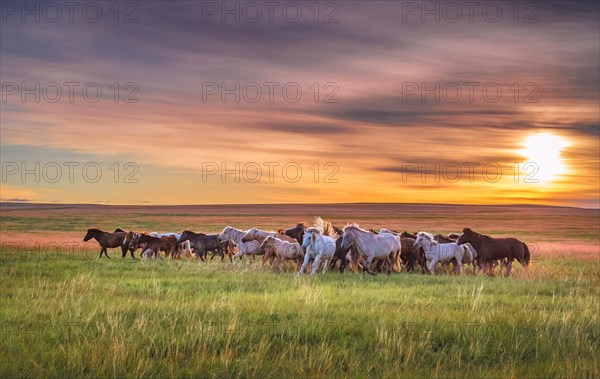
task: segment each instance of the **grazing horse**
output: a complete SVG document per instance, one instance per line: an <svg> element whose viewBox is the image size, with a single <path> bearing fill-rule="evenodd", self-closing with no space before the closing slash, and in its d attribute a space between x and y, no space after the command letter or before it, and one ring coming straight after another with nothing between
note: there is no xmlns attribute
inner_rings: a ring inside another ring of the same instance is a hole
<svg viewBox="0 0 600 379"><path fill-rule="evenodd" d="M124 231L112 232L105 232L99 229L95 228L89 228L87 232L83 239L83 242L86 242L93 238L98 242L101 248L99 258L101 258L104 253L108 259L107 248L115 248L120 247L122 251L122 256L125 257L127 252L128 248L123 242L126 234ZM135 258L133 249L131 251L131 257Z"/></svg>
<svg viewBox="0 0 600 379"><path fill-rule="evenodd" d="M360 228L358 224L353 223L345 225L343 232L342 248L348 248L353 245L357 248L353 254L354 265L358 265L358 261L362 258L363 264L363 270L373 275L375 274L370 270L370 266L373 260L384 260L388 268L388 274L391 273L397 255L400 254L401 248L399 239L394 235L390 233L375 234Z"/></svg>
<svg viewBox="0 0 600 379"><path fill-rule="evenodd" d="M260 251L266 255L270 253L275 254L280 264L280 270L283 271L284 265L286 260L295 260L297 263L297 270L301 267L302 262L304 258L304 251L301 245L296 242L291 243L269 235L260 246Z"/></svg>
<svg viewBox="0 0 600 379"><path fill-rule="evenodd" d="M254 256L260 254L259 250L260 244L256 241L243 242L242 240L246 233L246 232L232 227L230 226L226 226L217 238L220 242L225 241L229 241L237 245L238 249L238 253L233 256L232 260L239 257L241 259L245 255L251 255L254 259Z"/></svg>
<svg viewBox="0 0 600 379"><path fill-rule="evenodd" d="M221 255L223 261L225 253L224 250L224 245L220 244L218 240L218 235L213 233L213 234L196 233L188 230L184 230L181 235L177 240L178 245L188 240L193 245L198 259L205 259L206 255L208 251L213 251L213 257L217 254Z"/></svg>
<svg viewBox="0 0 600 379"><path fill-rule="evenodd" d="M303 223L299 223L295 226L290 228L284 229L283 234L295 239L301 244L302 243L304 234L308 226L306 223L302 222Z"/></svg>
<svg viewBox="0 0 600 379"><path fill-rule="evenodd" d="M149 255L154 254L154 257L160 259L160 251L165 252L165 256L173 256L178 246L177 239L173 236L158 237L143 233L134 233L129 243L129 247L135 249L142 248L142 257L145 258Z"/></svg>
<svg viewBox="0 0 600 379"><path fill-rule="evenodd" d="M465 246L461 246L454 243L440 244L436 242L431 234L424 232L418 232L414 245L416 247L423 247L426 257L429 262L427 266L428 270L433 274L435 273L435 267L438 262L447 262L454 258L457 262L458 270L461 275L464 271L463 260L465 254L470 254L469 249Z"/></svg>
<svg viewBox="0 0 600 379"><path fill-rule="evenodd" d="M333 229L324 231L324 230L318 227L309 227L303 237L302 247L305 251L304 261L298 273L299 276L304 273L306 267L311 259L315 259L312 265L312 272L313 276L317 272L320 260L323 259L323 266L322 273L325 274L327 272L328 264L327 264L335 252L336 248L335 240L338 236Z"/></svg>
<svg viewBox="0 0 600 379"><path fill-rule="evenodd" d="M496 238L478 233L468 228L464 228L463 233L457 240L457 244L461 245L469 243L474 247L477 253L480 267L487 270L490 275L493 262L499 260L508 260L506 267L506 276L510 275L512 264L515 259L528 271L530 260L530 252L527 245L523 242L515 238Z"/></svg>

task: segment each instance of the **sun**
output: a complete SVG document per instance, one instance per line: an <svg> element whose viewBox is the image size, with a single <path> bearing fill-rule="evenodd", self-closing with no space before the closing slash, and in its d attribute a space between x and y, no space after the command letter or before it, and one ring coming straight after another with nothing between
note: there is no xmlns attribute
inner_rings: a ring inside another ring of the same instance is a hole
<svg viewBox="0 0 600 379"><path fill-rule="evenodd" d="M561 175L567 172L567 167L561 157L562 150L569 145L568 141L564 138L551 133L536 133L525 138L522 144L524 148L519 152L528 158L526 163L534 163L525 169L528 178L527 182L532 183L546 183L556 179Z"/></svg>

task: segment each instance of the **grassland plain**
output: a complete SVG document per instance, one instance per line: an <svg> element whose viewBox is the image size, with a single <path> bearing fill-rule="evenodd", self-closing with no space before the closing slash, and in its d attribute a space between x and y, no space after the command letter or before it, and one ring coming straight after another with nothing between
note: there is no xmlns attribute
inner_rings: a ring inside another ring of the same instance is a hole
<svg viewBox="0 0 600 379"><path fill-rule="evenodd" d="M288 207L221 207L174 208L3 206L0 218L0 319L2 326L0 377L361 377L541 377L600 378L600 262L598 258L598 213L593 211L539 207L508 207L388 206L355 205ZM295 278L292 272L277 272L249 262L141 261L128 258L97 259L98 248L92 243L84 244L80 241L87 227L175 230L186 229L216 231L227 225L274 228L313 218L318 213L341 224L352 219L369 227L389 227L412 230L455 231L466 225L492 234L514 234L539 247L528 275L518 267L512 278L497 277L406 274L370 276L333 272L320 276Z"/></svg>

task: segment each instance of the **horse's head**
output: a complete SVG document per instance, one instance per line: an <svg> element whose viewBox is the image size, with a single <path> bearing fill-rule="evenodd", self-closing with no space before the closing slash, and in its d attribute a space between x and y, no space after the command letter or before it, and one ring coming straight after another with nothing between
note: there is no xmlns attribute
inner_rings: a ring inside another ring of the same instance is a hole
<svg viewBox="0 0 600 379"><path fill-rule="evenodd" d="M139 240L142 235L142 233L138 233L130 232L129 231L130 235L128 233L129 239L128 237L129 243L129 247L130 249L134 249L138 248L139 244Z"/></svg>
<svg viewBox="0 0 600 379"><path fill-rule="evenodd" d="M474 232L469 228L463 228L463 233L456 239L456 243L460 245L461 245L468 242L472 242L473 238L476 233Z"/></svg>
<svg viewBox="0 0 600 379"><path fill-rule="evenodd" d="M274 237L270 236L268 236L259 247L259 251L264 254L265 254L273 249L273 245Z"/></svg>
<svg viewBox="0 0 600 379"><path fill-rule="evenodd" d="M88 229L86 234L83 239L83 242L87 242L100 232L102 231L100 230L95 228L92 228Z"/></svg>
<svg viewBox="0 0 600 379"><path fill-rule="evenodd" d="M416 239L416 234L411 233L406 231L403 231L400 235L401 238L411 238Z"/></svg>
<svg viewBox="0 0 600 379"><path fill-rule="evenodd" d="M305 251L309 246L313 246L314 242L316 241L317 237L320 233L320 229L319 229L315 227L311 227L306 230L306 231L303 236L302 242L302 246Z"/></svg>
<svg viewBox="0 0 600 379"><path fill-rule="evenodd" d="M422 247L424 244L432 242L434 240L432 235L426 232L417 232L415 241L413 245L415 247Z"/></svg>
<svg viewBox="0 0 600 379"><path fill-rule="evenodd" d="M341 249L345 251L351 248L351 247L354 243L354 237L355 239L353 232L355 228L355 224L347 224L342 231L342 236Z"/></svg>
<svg viewBox="0 0 600 379"><path fill-rule="evenodd" d="M308 226L304 223L300 223L293 227L285 229L284 230L283 234L284 234L292 238L295 238L300 244L302 243L305 232Z"/></svg>
<svg viewBox="0 0 600 379"><path fill-rule="evenodd" d="M233 228L230 226L228 226L223 229L223 230L218 236L217 238L218 242L223 242L230 239L231 237L231 232Z"/></svg>
<svg viewBox="0 0 600 379"><path fill-rule="evenodd" d="M183 230L181 234L177 241L177 244L180 244L188 240L189 240L191 232L192 231L187 230Z"/></svg>
<svg viewBox="0 0 600 379"><path fill-rule="evenodd" d="M250 228L245 234L242 239L242 242L248 242L252 241L256 239L255 234L256 236L257 229L255 228Z"/></svg>

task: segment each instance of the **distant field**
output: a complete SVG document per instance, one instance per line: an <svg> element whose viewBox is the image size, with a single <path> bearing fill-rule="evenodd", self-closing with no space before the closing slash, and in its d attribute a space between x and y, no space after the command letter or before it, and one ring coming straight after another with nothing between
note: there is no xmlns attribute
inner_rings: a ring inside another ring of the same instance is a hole
<svg viewBox="0 0 600 379"><path fill-rule="evenodd" d="M567 208L512 206L376 205L307 205L156 207L131 207L4 204L0 205L0 316L4 337L0 343L0 377L358 377L532 377L600 377L600 219L598 211ZM274 229L312 220L315 214L332 220L338 227L355 220L365 227L438 232L458 232L465 226L496 236L514 235L533 246L533 264L527 276L517 263L513 278L500 277L406 274L369 276L331 272L323 276L295 278L293 272L277 272L244 262L147 261L120 259L120 252L108 250L113 260L97 259L99 249L94 242L81 242L88 227L162 231L196 230L216 233L227 225Z"/></svg>

